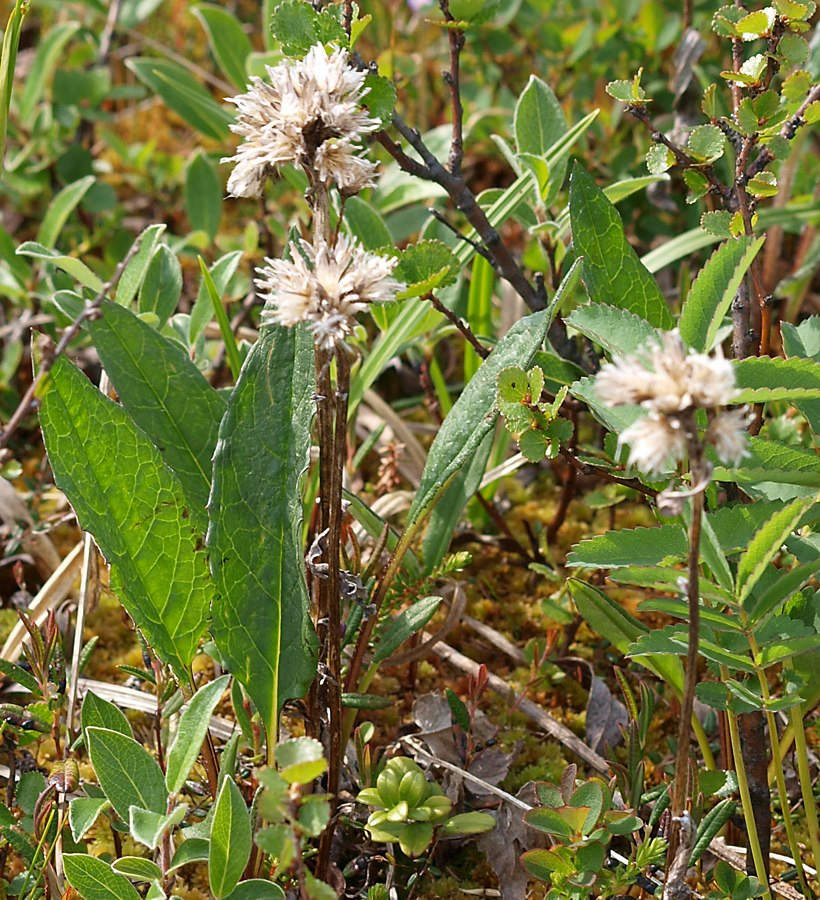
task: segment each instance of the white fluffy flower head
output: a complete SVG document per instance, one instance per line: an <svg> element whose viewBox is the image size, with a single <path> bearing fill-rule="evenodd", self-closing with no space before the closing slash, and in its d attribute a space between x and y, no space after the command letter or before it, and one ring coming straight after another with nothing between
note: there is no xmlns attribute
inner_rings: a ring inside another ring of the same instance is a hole
<svg viewBox="0 0 820 900"><path fill-rule="evenodd" d="M266 300L264 319L290 327L302 322L308 322L319 344L328 350L346 339L355 325L355 316L366 309L370 303L390 301L403 286L391 276L398 259L367 252L355 240L342 235L333 246L322 243L316 248L304 241L290 245L292 260L266 260L267 266L257 270L256 284L261 297Z"/></svg>
<svg viewBox="0 0 820 900"><path fill-rule="evenodd" d="M711 421L703 437L715 450L722 461L737 464L746 453L746 414L744 410L723 411L723 407L731 403L737 394L734 371L730 362L724 358L720 349L712 356L688 350L676 330L664 334L662 340L644 356L618 357L603 366L596 379L596 391L601 400L611 406L633 404L642 406L647 414L623 431L619 441L631 447L629 462L646 473L657 475L669 469L671 464L685 458L691 440L697 439L694 411L707 410Z"/></svg>
<svg viewBox="0 0 820 900"><path fill-rule="evenodd" d="M238 108L238 119L230 128L244 139L233 156L222 161L236 163L227 185L229 194L239 197L253 197L261 194L268 177L285 163L294 163L308 169L322 185L336 184L344 193L353 194L373 183L376 164L361 158L359 142L362 135L379 129L380 121L370 117L360 104L369 90L364 85L366 74L350 67L347 50L335 49L329 55L322 44L312 48L303 60L285 62L275 67L266 67L269 81L253 76L248 92L228 100Z"/></svg>

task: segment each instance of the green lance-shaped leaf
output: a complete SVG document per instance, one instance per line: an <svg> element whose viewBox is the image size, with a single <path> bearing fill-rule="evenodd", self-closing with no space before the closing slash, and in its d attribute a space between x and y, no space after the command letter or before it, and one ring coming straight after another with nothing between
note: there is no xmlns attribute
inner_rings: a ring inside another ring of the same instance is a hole
<svg viewBox="0 0 820 900"><path fill-rule="evenodd" d="M184 708L179 718L177 729L168 751L166 773L166 785L170 793L176 793L181 789L196 760L206 736L213 711L227 687L229 676L225 675L205 685L198 690Z"/></svg>
<svg viewBox="0 0 820 900"><path fill-rule="evenodd" d="M739 563L737 575L737 597L740 602L744 603L766 568L780 550L786 539L796 526L808 508L819 498L798 499L777 511L755 534Z"/></svg>
<svg viewBox="0 0 820 900"><path fill-rule="evenodd" d="M701 352L711 351L716 339L718 330L745 274L764 242L764 238L741 237L727 241L714 252L696 279L685 300L679 324L681 336L688 345Z"/></svg>
<svg viewBox="0 0 820 900"><path fill-rule="evenodd" d="M739 394L731 401L737 404L764 402L787 399L795 400L820 398L820 363L807 359L793 357L788 359L764 357L753 357L746 359L733 361Z"/></svg>
<svg viewBox="0 0 820 900"><path fill-rule="evenodd" d="M391 656L402 644L425 626L433 616L441 602L441 598L436 596L429 596L418 601L388 622L375 649L373 661L380 662Z"/></svg>
<svg viewBox="0 0 820 900"><path fill-rule="evenodd" d="M201 534L186 511L186 500L180 484L148 437L136 426L128 413L101 394L66 358L58 359L40 387L40 417L45 443L56 482L69 499L83 528L92 533L111 567L111 586L160 659L172 664L180 675L187 670L206 624L211 591L205 552L201 547Z"/></svg>
<svg viewBox="0 0 820 900"><path fill-rule="evenodd" d="M210 488L212 459L216 446L219 424L226 407L225 400L206 380L185 352L127 309L114 303L104 302L101 317L89 323L89 330L102 362L125 407L141 430L153 441L167 465L179 479L192 520L204 532L207 523L206 510Z"/></svg>
<svg viewBox="0 0 820 900"><path fill-rule="evenodd" d="M96 180L94 176L86 176L64 187L52 200L37 232L36 241L45 247L53 248L66 222L73 211Z"/></svg>
<svg viewBox="0 0 820 900"><path fill-rule="evenodd" d="M567 133L567 123L562 107L549 86L537 76L531 75L528 83L517 102L514 115L514 130L517 149L519 153L531 154L543 158L557 140ZM552 201L562 185L567 167L567 159L565 155L554 164L549 172L549 192L544 201L548 204Z"/></svg>
<svg viewBox="0 0 820 900"><path fill-rule="evenodd" d="M66 878L73 888L86 900L139 900L139 894L127 878L114 872L108 864L99 859L84 853L64 854L63 859Z"/></svg>
<svg viewBox="0 0 820 900"><path fill-rule="evenodd" d="M189 222L192 228L202 230L213 241L217 233L222 213L222 185L214 165L204 153L200 151L193 158L187 167L184 191L185 207Z"/></svg>
<svg viewBox="0 0 820 900"><path fill-rule="evenodd" d="M168 60L142 57L126 61L128 66L140 80L158 94L167 105L190 125L207 137L223 142L229 137L229 126L234 117L227 109L219 105L207 91L181 66Z"/></svg>
<svg viewBox="0 0 820 900"><path fill-rule="evenodd" d="M573 241L577 254L584 257L583 273L588 290L594 300L629 310L645 319L652 325L665 329L672 328L674 323L666 301L657 283L644 266L626 239L622 222L613 205L582 166L575 163L570 182L570 213Z"/></svg>
<svg viewBox="0 0 820 900"><path fill-rule="evenodd" d="M238 89L245 90L248 80L245 62L253 49L250 41L241 24L233 13L217 4L204 3L194 7L192 11L200 21L206 33L209 45L223 73Z"/></svg>
<svg viewBox="0 0 820 900"><path fill-rule="evenodd" d="M299 483L308 463L313 405L313 342L305 329L266 328L248 355L222 421L214 463L214 481L210 504L210 524L207 540L212 570L219 594L213 605L214 637L227 666L253 699L267 730L271 752L276 739L277 718L284 699L304 696L316 672L315 640L309 621L301 530L302 506Z"/></svg>
<svg viewBox="0 0 820 900"><path fill-rule="evenodd" d="M407 525L412 525L423 518L450 482L475 454L485 437L494 428L496 387L498 375L503 369L513 364L528 367L544 340L554 312L567 292L575 283L579 265L576 261L566 276L547 309L524 318L515 324L500 341L469 382L445 419L432 444L417 492L408 514Z"/></svg>
<svg viewBox="0 0 820 900"><path fill-rule="evenodd" d="M249 814L244 800L237 786L231 778L225 778L217 798L211 830L209 853L209 878L211 890L218 900L227 897L238 883L250 855L252 843L252 834Z"/></svg>
<svg viewBox="0 0 820 900"><path fill-rule="evenodd" d="M129 821L130 807L134 806L159 814L165 814L168 795L163 774L158 764L134 738L112 730L93 727L87 730L89 752L96 776L100 786L116 812L125 822Z"/></svg>

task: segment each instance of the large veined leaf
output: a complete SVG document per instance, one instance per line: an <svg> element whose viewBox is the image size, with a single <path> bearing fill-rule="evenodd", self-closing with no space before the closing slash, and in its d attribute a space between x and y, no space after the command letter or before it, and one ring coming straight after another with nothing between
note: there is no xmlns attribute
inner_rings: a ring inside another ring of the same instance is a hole
<svg viewBox="0 0 820 900"><path fill-rule="evenodd" d="M795 400L820 398L820 364L812 360L794 357L788 359L764 357L751 357L746 359L733 361L739 394L731 401L737 404L765 402L787 399Z"/></svg>
<svg viewBox="0 0 820 900"><path fill-rule="evenodd" d="M500 371L510 365L527 367L545 339L553 313L567 292L575 283L579 266L577 260L566 276L547 309L519 320L499 342L464 389L440 428L432 444L416 495L408 513L408 525L417 522L425 515L453 478L473 457L487 434L493 429L495 421L494 408L497 378Z"/></svg>
<svg viewBox="0 0 820 900"><path fill-rule="evenodd" d="M125 876L113 872L109 864L85 853L75 853L63 855L66 880L87 900L137 900L140 895Z"/></svg>
<svg viewBox="0 0 820 900"><path fill-rule="evenodd" d="M211 591L206 556L201 544L201 532L186 513L186 500L180 484L148 437L136 426L128 413L101 394L67 359L61 357L47 375L40 388L40 417L45 443L56 482L69 499L83 528L92 534L111 567L111 586L160 659L172 664L180 675L187 670L206 624Z"/></svg>
<svg viewBox="0 0 820 900"><path fill-rule="evenodd" d="M570 180L570 214L574 247L578 256L584 256L584 278L591 297L595 300L629 310L645 319L652 325L665 329L673 328L673 319L665 299L657 283L644 266L626 239L622 222L615 208L585 169L576 162Z"/></svg>
<svg viewBox="0 0 820 900"><path fill-rule="evenodd" d="M228 897L238 882L248 861L252 846L252 833L249 813L241 793L232 778L226 776L216 800L211 829L209 852L209 879L211 890L218 900Z"/></svg>
<svg viewBox="0 0 820 900"><path fill-rule="evenodd" d="M165 462L177 476L185 494L191 516L204 533L207 522L206 507L210 490L212 459L216 444L219 425L226 406L225 400L208 382L183 350L125 308L115 303L104 302L101 317L89 323L89 330L102 362L124 406L141 430L147 434L158 448Z"/></svg>
<svg viewBox="0 0 820 900"><path fill-rule="evenodd" d="M764 238L739 237L726 242L714 252L694 282L684 302L679 324L681 336L688 345L701 352L709 352L714 345L719 327L745 274L764 242Z"/></svg>
<svg viewBox="0 0 820 900"><path fill-rule="evenodd" d="M90 756L98 782L115 811L124 821L128 822L130 808L134 806L159 814L165 814L168 796L163 774L156 760L132 737L113 730L93 727L88 729L87 736Z"/></svg>
<svg viewBox="0 0 820 900"><path fill-rule="evenodd" d="M612 354L624 356L647 350L654 344L660 344L661 334L643 318L628 310L597 302L593 302L575 309L566 320L566 324L577 330Z"/></svg>
<svg viewBox="0 0 820 900"><path fill-rule="evenodd" d="M254 701L268 732L270 748L275 744L277 716L284 699L304 696L316 673L315 639L309 621L301 531L302 505L299 483L308 464L313 407L313 341L304 329L266 328L247 356L221 425L215 459L207 541L213 574L220 594L213 604L214 636L226 664Z"/></svg>

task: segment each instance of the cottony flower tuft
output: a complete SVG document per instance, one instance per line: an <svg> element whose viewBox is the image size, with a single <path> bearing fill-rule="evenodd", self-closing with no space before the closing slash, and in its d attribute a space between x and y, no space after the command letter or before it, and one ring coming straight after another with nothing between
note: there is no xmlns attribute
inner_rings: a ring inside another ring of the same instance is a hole
<svg viewBox="0 0 820 900"><path fill-rule="evenodd" d="M355 316L372 303L390 301L403 286L392 277L392 272L398 262L397 258L377 255L364 250L355 240L342 235L333 247L322 242L317 249L305 241L290 246L292 260L266 260L267 266L257 270L256 284L262 298L267 301L262 319L290 327L308 321L319 345L328 350L349 336L355 324Z"/></svg>
<svg viewBox="0 0 820 900"><path fill-rule="evenodd" d="M648 413L621 433L620 443L630 445L629 463L649 474L657 475L669 469L670 464L685 458L691 440L697 439L694 413L697 409L708 411L709 424L704 436L706 442L712 445L721 461L737 464L746 454L746 412L742 410L724 411L723 407L732 402L737 394L733 367L720 350L712 357L686 348L678 332L674 330L665 334L646 356L616 357L612 363L604 365L596 379L596 392L601 400L611 406L627 404L641 405Z"/></svg>
<svg viewBox="0 0 820 900"><path fill-rule="evenodd" d="M360 104L368 91L364 84L366 74L350 67L347 51L339 48L328 55L323 45L319 44L312 48L303 60L267 67L269 82L253 76L248 92L228 100L238 108L238 119L230 128L244 139L233 156L221 161L236 163L227 185L229 194L238 197L255 197L261 195L268 177L285 163L301 165L313 179L324 185L335 184L344 194L354 194L373 184L376 164L361 158L359 142L362 136L379 129L380 121L370 117Z"/></svg>

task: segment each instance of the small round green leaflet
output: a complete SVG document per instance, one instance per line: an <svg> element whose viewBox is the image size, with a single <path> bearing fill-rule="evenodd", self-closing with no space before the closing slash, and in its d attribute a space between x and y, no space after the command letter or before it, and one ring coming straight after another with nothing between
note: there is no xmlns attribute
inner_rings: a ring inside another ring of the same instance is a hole
<svg viewBox="0 0 820 900"><path fill-rule="evenodd" d="M316 739L304 737L286 741L277 745L275 752L275 758L281 777L290 784L307 784L322 774L327 769L327 762L324 758L322 745Z"/></svg>

